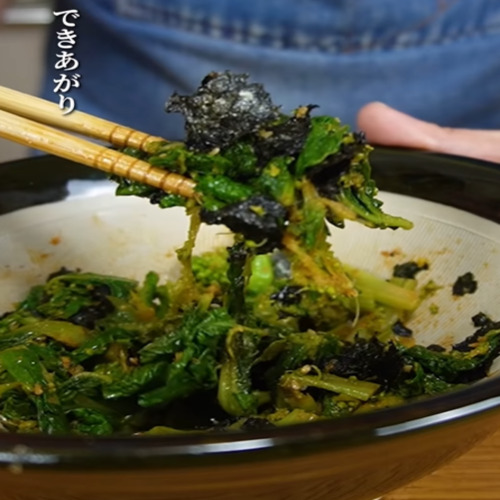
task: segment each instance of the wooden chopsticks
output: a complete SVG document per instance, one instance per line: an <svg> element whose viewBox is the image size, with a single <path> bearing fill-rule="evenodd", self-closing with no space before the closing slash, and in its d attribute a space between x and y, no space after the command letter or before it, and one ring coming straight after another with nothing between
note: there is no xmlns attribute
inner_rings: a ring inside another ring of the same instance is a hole
<svg viewBox="0 0 500 500"><path fill-rule="evenodd" d="M119 176L150 185L170 193L190 198L194 196L195 182L178 174L154 167L146 162L64 132L53 127L59 128L104 141L118 147L128 146L144 150L150 143L165 140L79 111L63 115L61 109L55 104L33 96L0 86L0 137L104 171L110 174Z"/></svg>

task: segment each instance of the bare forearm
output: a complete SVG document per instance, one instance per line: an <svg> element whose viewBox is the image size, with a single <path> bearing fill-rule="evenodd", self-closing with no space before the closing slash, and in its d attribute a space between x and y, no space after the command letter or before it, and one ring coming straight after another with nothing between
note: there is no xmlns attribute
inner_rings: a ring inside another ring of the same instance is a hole
<svg viewBox="0 0 500 500"><path fill-rule="evenodd" d="M358 126L366 133L368 141L374 144L427 150L441 153L445 153L471 157L492 161L500 163L500 130L479 130L457 129L442 127L436 124L425 122L400 112L381 103L371 103L362 108L358 116Z"/></svg>

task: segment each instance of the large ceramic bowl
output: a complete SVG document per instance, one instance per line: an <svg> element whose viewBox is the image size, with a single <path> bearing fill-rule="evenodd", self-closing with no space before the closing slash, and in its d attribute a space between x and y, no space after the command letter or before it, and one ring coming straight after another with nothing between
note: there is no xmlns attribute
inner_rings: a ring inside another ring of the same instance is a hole
<svg viewBox="0 0 500 500"><path fill-rule="evenodd" d="M392 409L340 419L266 431L217 435L189 435L147 438L87 438L0 434L0 482L2 499L73 500L137 499L146 500L174 499L371 500L428 473L462 453L496 429L500 421L500 385L494 365L490 378L463 390ZM420 344L437 342L452 343L472 333L471 316L480 310L499 320L500 316L500 170L495 165L458 158L403 151L379 150L372 157L375 173L387 211L411 218L416 223L412 232L369 230L356 225L333 231L334 249L343 260L385 275L395 263L421 256L429 259L432 264L424 279L433 279L443 287L432 299L441 312L432 316L426 303L411 325ZM186 222L181 210L162 211L143 200L113 197L111 185L90 170L49 156L0 165L0 314L10 308L29 287L63 265L139 278L150 268L168 274L176 272L172 252L184 239ZM449 290L456 277L471 270L480 283L476 294L453 299ZM229 236L224 228L206 228L198 241L201 248L225 242Z"/></svg>

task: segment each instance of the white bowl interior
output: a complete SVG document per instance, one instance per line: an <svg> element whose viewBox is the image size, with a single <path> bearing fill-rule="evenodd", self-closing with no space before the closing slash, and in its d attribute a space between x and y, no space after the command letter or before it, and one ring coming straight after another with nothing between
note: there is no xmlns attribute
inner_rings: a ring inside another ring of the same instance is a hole
<svg viewBox="0 0 500 500"><path fill-rule="evenodd" d="M145 200L132 197L115 197L108 185L89 196L73 196L64 201L24 209L0 217L0 314L11 309L26 293L30 287L45 280L48 274L64 267L140 279L151 269L165 276L175 276L177 265L174 251L185 242L188 224L183 208L162 210ZM496 319L500 319L498 310L500 261L500 225L456 209L427 201L389 193L380 193L386 212L412 219L415 226L411 231L373 230L351 222L345 229L332 228L332 244L337 256L346 263L389 277L395 264L426 257L431 268L418 274L419 282L423 283L432 280L442 287L432 296L425 300L408 326L413 329L417 342L422 344L439 343L449 346L474 332L470 317L481 311ZM203 226L197 241L197 250L201 251L231 242L231 235L224 226ZM456 278L470 270L478 281L478 289L475 293L459 297L452 297L451 288ZM431 303L439 308L439 314L431 314Z"/></svg>

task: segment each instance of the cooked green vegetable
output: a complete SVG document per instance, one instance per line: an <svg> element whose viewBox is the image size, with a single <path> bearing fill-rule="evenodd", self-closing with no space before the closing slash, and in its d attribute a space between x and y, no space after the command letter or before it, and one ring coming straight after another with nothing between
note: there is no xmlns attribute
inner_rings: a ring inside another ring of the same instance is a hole
<svg viewBox="0 0 500 500"><path fill-rule="evenodd" d="M345 306L345 297L333 302L328 294L309 288L293 289L278 271L281 262L266 255L254 256L249 270L241 269L244 253L225 266L244 278L233 290L234 302L225 302L235 280L219 271L208 279L206 274L187 278L188 268L179 281L162 283L151 273L143 283L65 271L36 288L38 299L21 303L18 309L0 319L1 336L0 361L0 412L3 426L10 431L90 434L168 432L193 429L246 428L247 419L258 419L256 425L280 425L336 417L398 404L409 399L448 391L484 377L500 350L500 325L481 314L474 319L478 332L450 350L401 343L397 325L400 311L376 301L374 310L365 312L354 322L355 313ZM114 306L98 317L90 306L97 292ZM68 318L53 320L48 316L66 310L73 301L75 310ZM220 261L222 253L212 253L196 258L201 262ZM190 296L190 303L173 300L175 295ZM197 419L178 416L188 409ZM61 288L61 283L77 285ZM92 329L81 325L93 323Z"/></svg>
<svg viewBox="0 0 500 500"><path fill-rule="evenodd" d="M316 231L323 230L325 214L332 223L342 227L346 219L356 220L371 227L388 228L411 228L411 223L404 219L384 214L381 209L382 203L376 199L377 189L372 179L368 156L372 148L367 145L362 134L352 132L336 118L325 116L310 117L313 106L301 106L290 115L283 115L260 84L249 83L246 75L236 75L227 72L208 74L193 96L172 96L166 107L168 112L182 112L186 121L186 143L158 143L150 145L147 154L128 148L125 152L145 159L156 166L180 173L195 180L203 208L202 221L211 224L225 224L235 232L257 242L267 241L266 250L278 247L289 222L293 225L306 190L316 199L314 209L310 209L308 217L316 217ZM117 193L144 196L165 207L172 206L177 199L161 191L123 179L117 179L119 183ZM178 205L185 205L185 200L177 197ZM310 238L315 237L311 229Z"/></svg>
<svg viewBox="0 0 500 500"><path fill-rule="evenodd" d="M187 143L156 143L146 153L128 148L125 152L196 180L198 199L188 201L121 178L116 194L143 196L162 207L185 205L192 217L187 243L178 252L182 276L176 281L164 281L151 271L142 282L62 269L31 290L15 310L0 317L0 422L9 432L75 433L82 435L131 434L171 434L203 430L250 429L296 424L392 406L407 400L454 389L484 376L500 350L500 325L481 314L473 318L478 332L450 350L415 345L405 324L421 301L415 274L422 266L405 265L389 281L340 263L330 249L328 221L342 228L347 218L377 228L411 228L411 222L382 213L368 159L370 149L361 133L352 133L334 117L310 117L313 106L300 107L290 115L283 115L260 85L248 83L246 75L210 74L192 97L173 96L166 109L185 114ZM199 222L227 225L235 234L233 246L200 255L191 255Z"/></svg>

